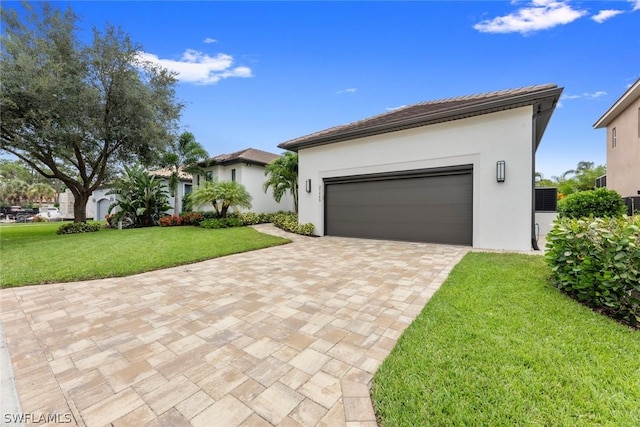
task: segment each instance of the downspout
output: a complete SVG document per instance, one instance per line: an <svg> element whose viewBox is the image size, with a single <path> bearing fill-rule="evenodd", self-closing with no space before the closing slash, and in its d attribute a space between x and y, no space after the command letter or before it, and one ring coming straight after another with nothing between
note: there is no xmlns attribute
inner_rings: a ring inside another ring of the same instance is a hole
<svg viewBox="0 0 640 427"><path fill-rule="evenodd" d="M537 116L540 111L540 105L536 105L532 119L532 160L531 181L532 189L531 195L532 199L531 208L531 239L532 249L536 251L540 250L538 246L536 235L535 207L536 203L535 178L536 168L535 157L536 159L537 131Z"/></svg>

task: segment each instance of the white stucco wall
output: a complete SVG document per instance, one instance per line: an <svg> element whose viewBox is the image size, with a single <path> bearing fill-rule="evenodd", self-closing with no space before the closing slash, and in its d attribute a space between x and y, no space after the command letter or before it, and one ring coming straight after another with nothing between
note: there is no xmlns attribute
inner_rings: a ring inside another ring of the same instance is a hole
<svg viewBox="0 0 640 427"><path fill-rule="evenodd" d="M252 209L238 209L241 211L248 212L263 213L281 211L294 211L293 197L287 193L278 204L273 198L271 188L265 193L263 189L263 185L267 178L264 174L265 167L259 165L243 163L236 163L229 165L222 166L218 165L207 169L212 171L213 179L227 181L231 181L232 175L232 170L236 169L236 182L243 184L252 197ZM214 210L210 203L208 205L197 208L208 212ZM205 181L204 175L200 175L200 182L202 185ZM197 189L195 181L193 190Z"/></svg>
<svg viewBox="0 0 640 427"><path fill-rule="evenodd" d="M540 237L545 237L553 227L553 223L558 217L558 212L535 212L535 222L537 225L537 231Z"/></svg>
<svg viewBox="0 0 640 427"><path fill-rule="evenodd" d="M251 212L262 213L281 211L294 211L293 197L289 194L284 195L279 203L275 201L272 195L272 188L269 188L265 194L263 187L264 183L267 179L264 173L265 168L261 166L248 164L250 165L242 165L241 174L241 178L237 178L248 190L252 196L252 205Z"/></svg>
<svg viewBox="0 0 640 427"><path fill-rule="evenodd" d="M300 150L299 155L300 184L299 219L301 223L312 222L315 226L315 234L324 235L324 195L323 178L450 166L473 163L473 247L479 248L529 251L531 246L532 178L532 106L526 107L433 125ZM496 183L496 163L499 159L506 161L506 182ZM303 189L306 179L312 180L312 192L307 194Z"/></svg>

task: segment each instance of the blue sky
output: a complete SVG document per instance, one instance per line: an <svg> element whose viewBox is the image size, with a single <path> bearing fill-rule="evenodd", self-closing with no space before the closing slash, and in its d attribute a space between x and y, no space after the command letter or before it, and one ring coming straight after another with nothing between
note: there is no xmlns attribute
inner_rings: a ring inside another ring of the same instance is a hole
<svg viewBox="0 0 640 427"><path fill-rule="evenodd" d="M120 26L145 48L143 56L179 73L178 98L187 104L181 122L213 156L251 147L279 153L278 143L336 125L347 123L417 102L552 82L566 89L537 152L537 169L547 178L573 168L581 159L603 165L606 161L604 130L593 130L592 125L640 75L640 0L622 1L517 0L513 1L329 2L224 2L202 1L55 2L58 7L71 6L80 17L88 40L92 26L103 28L106 22Z"/></svg>

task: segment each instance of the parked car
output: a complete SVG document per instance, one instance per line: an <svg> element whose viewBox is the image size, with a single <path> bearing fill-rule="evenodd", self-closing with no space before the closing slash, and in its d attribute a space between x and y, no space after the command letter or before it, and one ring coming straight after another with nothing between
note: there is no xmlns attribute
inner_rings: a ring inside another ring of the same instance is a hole
<svg viewBox="0 0 640 427"><path fill-rule="evenodd" d="M64 218L58 209L59 208L52 207L49 207L45 208L40 208L40 212L35 216L47 219L49 221L60 221Z"/></svg>

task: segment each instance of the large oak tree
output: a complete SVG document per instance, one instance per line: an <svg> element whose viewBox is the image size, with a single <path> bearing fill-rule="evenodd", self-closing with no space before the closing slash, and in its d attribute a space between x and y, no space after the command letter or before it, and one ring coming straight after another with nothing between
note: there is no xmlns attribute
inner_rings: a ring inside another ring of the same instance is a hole
<svg viewBox="0 0 640 427"><path fill-rule="evenodd" d="M140 60L141 47L133 42L121 29L108 25L103 32L94 28L92 44L84 44L80 42L78 18L70 8L62 11L45 3L25 4L25 18L21 19L15 10L3 8L1 12L3 31L1 47L2 78L0 82L0 148L24 161L45 177L59 179L70 189L75 199L74 220L79 223L86 220L86 204L93 191L122 166L137 163L148 164L157 163L161 152L175 139L178 121L182 107L175 97L176 78L173 74L150 63Z"/></svg>

